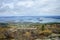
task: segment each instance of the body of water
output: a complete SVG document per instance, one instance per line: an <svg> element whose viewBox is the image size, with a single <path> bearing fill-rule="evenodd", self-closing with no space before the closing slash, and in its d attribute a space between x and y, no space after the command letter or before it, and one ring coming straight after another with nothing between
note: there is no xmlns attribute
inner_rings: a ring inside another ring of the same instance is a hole
<svg viewBox="0 0 60 40"><path fill-rule="evenodd" d="M16 22L36 22L43 23L56 22L60 22L60 16L2 16L4 17L0 17L0 22L11 22L9 21Z"/></svg>

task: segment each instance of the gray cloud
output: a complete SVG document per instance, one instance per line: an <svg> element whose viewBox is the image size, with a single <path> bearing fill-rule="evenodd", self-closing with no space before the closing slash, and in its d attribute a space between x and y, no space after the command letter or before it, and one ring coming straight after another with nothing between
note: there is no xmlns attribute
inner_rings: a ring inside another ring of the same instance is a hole
<svg viewBox="0 0 60 40"><path fill-rule="evenodd" d="M60 15L59 12L60 14L60 0L0 0L0 15L4 16L3 15L2 13L15 16L16 15L21 15L19 16L23 15L26 16L27 15L31 15L36 16L37 14L37 16L41 15L39 16L44 15L42 16L49 15Z"/></svg>

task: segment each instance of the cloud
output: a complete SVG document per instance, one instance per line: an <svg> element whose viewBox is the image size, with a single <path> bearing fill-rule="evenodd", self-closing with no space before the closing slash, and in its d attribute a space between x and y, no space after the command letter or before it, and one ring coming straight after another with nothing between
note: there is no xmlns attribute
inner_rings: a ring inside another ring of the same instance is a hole
<svg viewBox="0 0 60 40"><path fill-rule="evenodd" d="M12 3L4 3L2 4L2 8L9 6L7 7L11 8L14 8L14 4Z"/></svg>
<svg viewBox="0 0 60 40"><path fill-rule="evenodd" d="M0 15L4 16L4 15L8 16L6 15L7 13L9 17L9 15L18 16L22 16L20 15L27 16L45 16L49 15L52 16L50 15L55 16L60 15L60 0L0 0ZM3 13L4 13L4 14L3 15Z"/></svg>
<svg viewBox="0 0 60 40"><path fill-rule="evenodd" d="M41 1L42 3L37 3L40 4L37 6L39 8L38 10L40 10L40 13L45 13L45 14L49 14L50 15L52 14L53 15L53 14L55 15L56 14L60 15L60 14L57 13L60 13L59 11L60 11L59 7L60 8L59 4L60 5L59 0L53 0L53 1L52 0L44 0L44 1L43 0ZM56 8L58 8L57 10ZM39 5L40 5L40 6ZM55 14L54 14L55 13Z"/></svg>
<svg viewBox="0 0 60 40"><path fill-rule="evenodd" d="M32 7L34 4L34 2L32 1L21 1L15 4L18 6L22 6L27 7Z"/></svg>

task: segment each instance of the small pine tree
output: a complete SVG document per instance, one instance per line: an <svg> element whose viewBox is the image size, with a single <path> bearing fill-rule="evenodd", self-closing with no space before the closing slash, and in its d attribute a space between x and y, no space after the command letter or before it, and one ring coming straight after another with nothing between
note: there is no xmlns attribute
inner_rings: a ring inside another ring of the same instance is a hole
<svg viewBox="0 0 60 40"><path fill-rule="evenodd" d="M43 32L44 28L44 26L43 24L41 29L42 29Z"/></svg>

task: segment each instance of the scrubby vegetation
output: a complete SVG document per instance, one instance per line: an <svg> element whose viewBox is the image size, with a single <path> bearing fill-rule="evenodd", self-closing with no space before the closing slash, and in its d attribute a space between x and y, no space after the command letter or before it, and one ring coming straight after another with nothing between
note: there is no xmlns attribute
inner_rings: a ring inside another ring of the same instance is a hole
<svg viewBox="0 0 60 40"><path fill-rule="evenodd" d="M60 23L43 23L45 24L39 23L33 23L25 22L23 23L0 23L0 39L3 40L7 39L8 40L14 40L12 39L17 40L32 40L41 39L48 38L57 37L55 36L58 35L60 34ZM55 33L56 35L54 36ZM57 36L58 37L60 37L60 36Z"/></svg>

